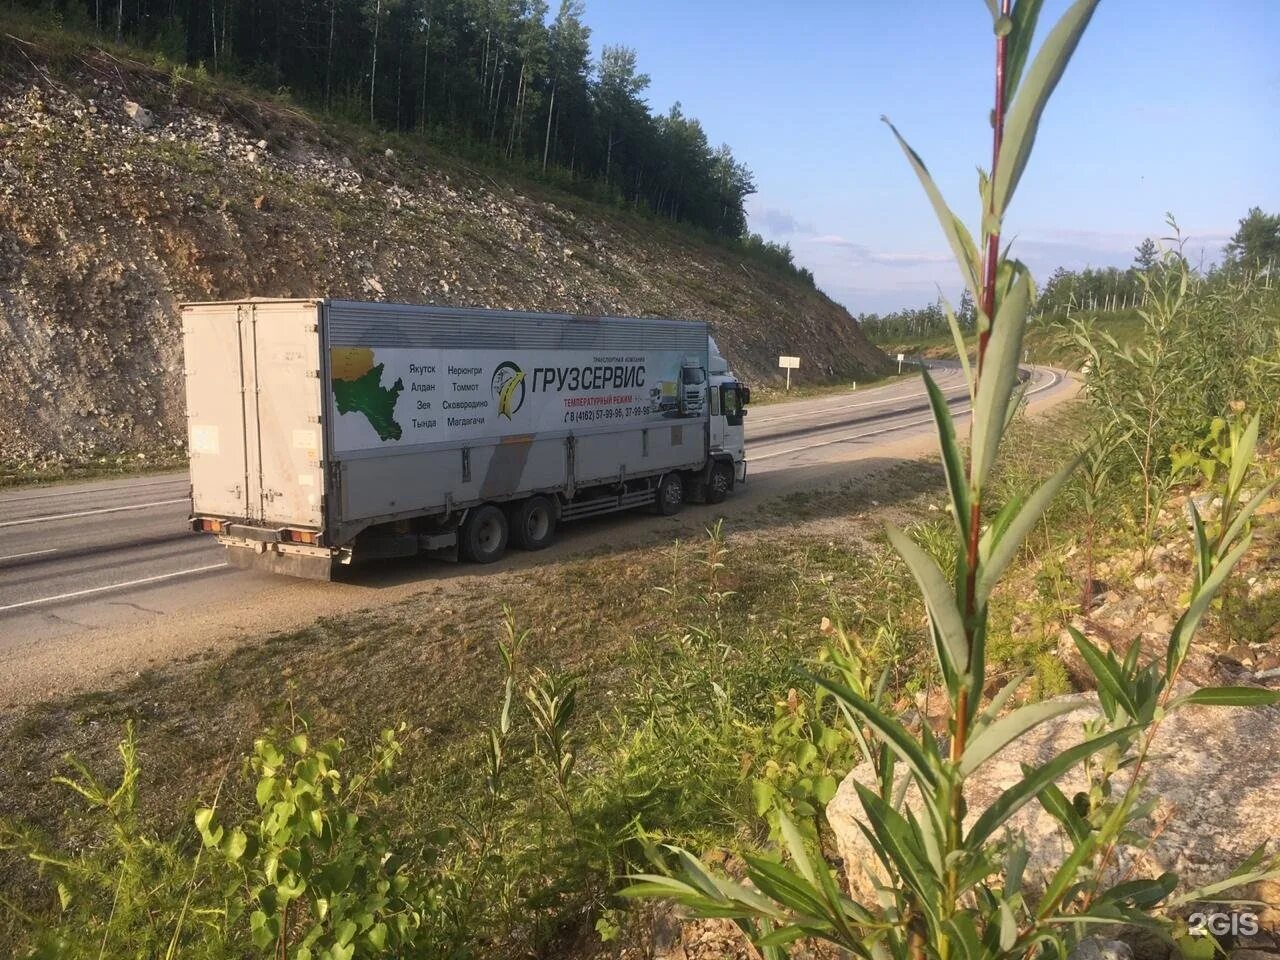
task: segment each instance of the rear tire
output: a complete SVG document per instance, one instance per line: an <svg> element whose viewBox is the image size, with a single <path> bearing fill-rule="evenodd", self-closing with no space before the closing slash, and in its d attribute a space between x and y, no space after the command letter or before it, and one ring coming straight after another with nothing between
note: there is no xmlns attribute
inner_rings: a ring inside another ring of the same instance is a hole
<svg viewBox="0 0 1280 960"><path fill-rule="evenodd" d="M548 547L554 540L557 520L555 504L546 496L535 496L512 505L510 512L510 534L512 542L522 549L534 551Z"/></svg>
<svg viewBox="0 0 1280 960"><path fill-rule="evenodd" d="M686 487L683 476L677 472L667 473L661 480L656 491L655 509L658 514L665 516L672 516L678 513L684 505L686 493Z"/></svg>
<svg viewBox="0 0 1280 960"><path fill-rule="evenodd" d="M493 563L504 555L509 538L509 525L505 512L493 504L484 504L470 510L459 532L459 552L464 559L481 564Z"/></svg>
<svg viewBox="0 0 1280 960"><path fill-rule="evenodd" d="M733 468L731 464L723 461L718 461L713 465L710 476L706 484L706 502L710 504L717 504L723 502L727 497L733 486Z"/></svg>

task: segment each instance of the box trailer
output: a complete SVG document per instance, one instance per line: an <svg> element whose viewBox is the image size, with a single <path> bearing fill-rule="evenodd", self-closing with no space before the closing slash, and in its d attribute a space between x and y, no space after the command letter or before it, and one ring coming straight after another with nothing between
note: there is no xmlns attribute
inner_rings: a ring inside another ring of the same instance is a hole
<svg viewBox="0 0 1280 960"><path fill-rule="evenodd" d="M671 515L690 499L718 502L746 477L743 419L750 392L728 369L704 323L661 319L580 316L318 299L252 300L182 305L193 529L217 535L234 564L323 580L351 560L441 551L482 564L498 560L510 543L529 550L546 547L560 522L643 506Z"/></svg>

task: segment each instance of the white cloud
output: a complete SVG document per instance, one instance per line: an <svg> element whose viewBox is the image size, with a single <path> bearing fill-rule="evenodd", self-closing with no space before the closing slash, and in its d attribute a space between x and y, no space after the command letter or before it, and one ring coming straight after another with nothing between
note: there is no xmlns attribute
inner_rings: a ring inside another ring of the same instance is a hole
<svg viewBox="0 0 1280 960"><path fill-rule="evenodd" d="M949 263L952 258L946 253L878 251L864 244L836 234L824 234L806 238L802 242L835 249L844 252L850 265L874 265L900 267L911 267L934 264Z"/></svg>

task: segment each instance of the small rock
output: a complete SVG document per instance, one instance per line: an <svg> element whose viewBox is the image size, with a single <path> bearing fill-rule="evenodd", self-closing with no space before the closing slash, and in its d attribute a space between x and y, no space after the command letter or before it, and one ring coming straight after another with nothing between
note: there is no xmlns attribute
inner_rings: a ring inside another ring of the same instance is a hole
<svg viewBox="0 0 1280 960"><path fill-rule="evenodd" d="M149 129L154 123L154 115L150 110L133 101L126 100L124 104L124 110L138 129Z"/></svg>
<svg viewBox="0 0 1280 960"><path fill-rule="evenodd" d="M1068 960L1133 960L1133 953L1128 944L1117 940L1108 940L1095 937L1089 937L1077 944L1068 955Z"/></svg>
<svg viewBox="0 0 1280 960"><path fill-rule="evenodd" d="M265 151L268 147L268 142L265 140L259 140L256 144L257 149Z"/></svg>
<svg viewBox="0 0 1280 960"><path fill-rule="evenodd" d="M385 152L385 157L389 160L394 158L395 154L393 148L387 148Z"/></svg>
<svg viewBox="0 0 1280 960"><path fill-rule="evenodd" d="M1228 658L1244 666L1253 666L1255 659L1253 650L1245 644L1241 643L1237 643L1226 650L1223 655Z"/></svg>

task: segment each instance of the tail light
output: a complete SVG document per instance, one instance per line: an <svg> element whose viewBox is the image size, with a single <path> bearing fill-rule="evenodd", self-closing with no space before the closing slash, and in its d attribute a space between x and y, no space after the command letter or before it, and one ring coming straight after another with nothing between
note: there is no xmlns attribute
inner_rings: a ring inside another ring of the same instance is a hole
<svg viewBox="0 0 1280 960"><path fill-rule="evenodd" d="M286 529L281 531L281 539L290 542L313 544L317 543L318 536L315 532Z"/></svg>
<svg viewBox="0 0 1280 960"><path fill-rule="evenodd" d="M202 518L197 521L196 529L202 532L215 533L221 533L223 528L223 522L216 519L208 519Z"/></svg>

